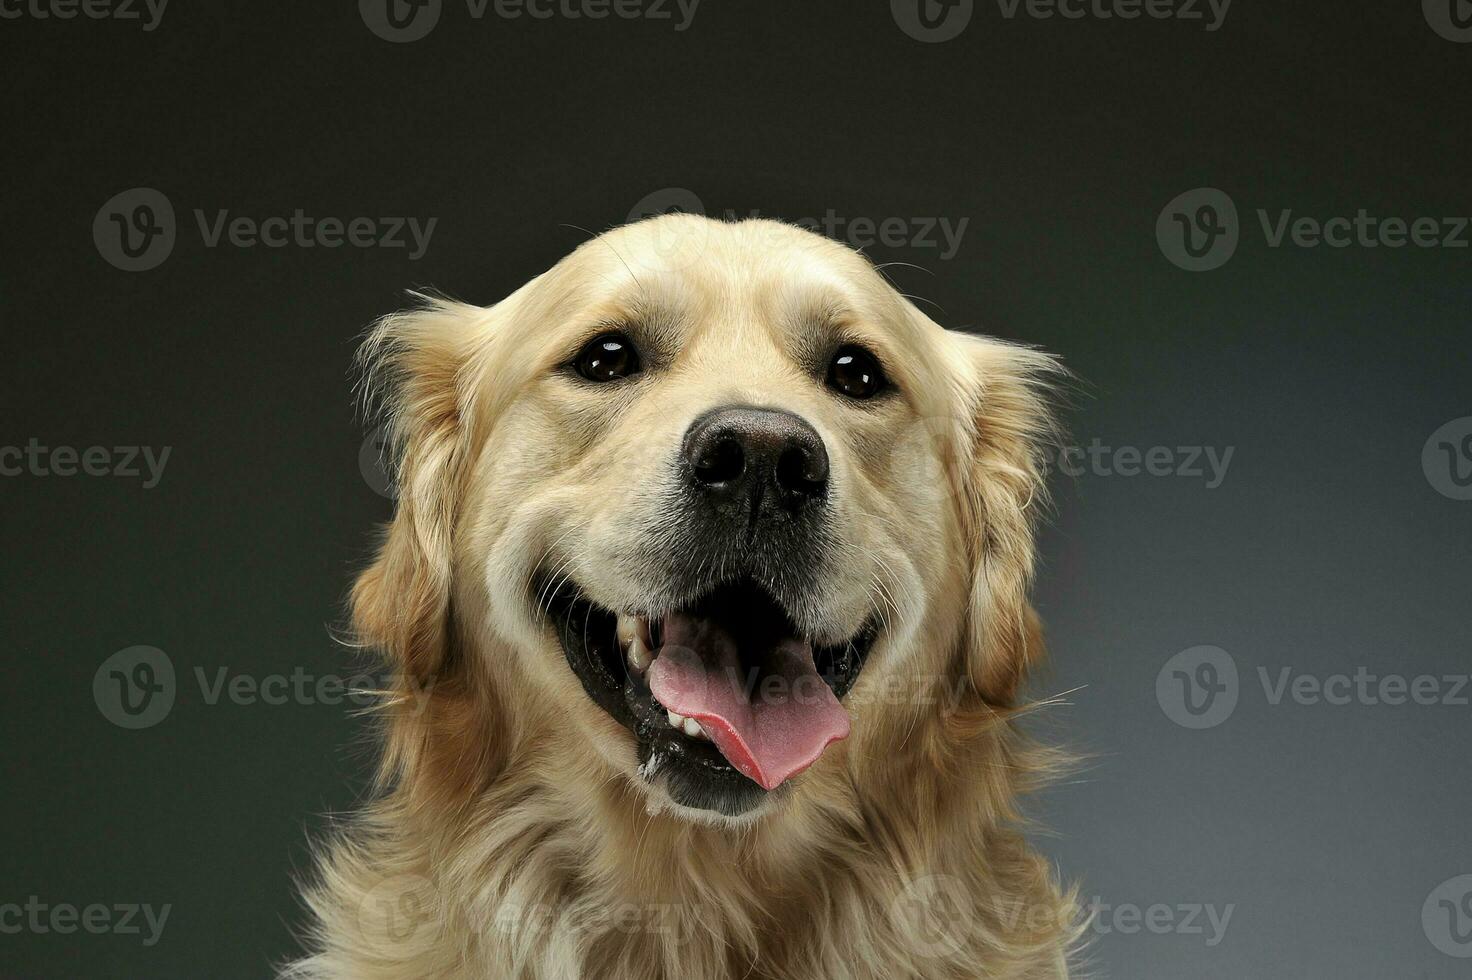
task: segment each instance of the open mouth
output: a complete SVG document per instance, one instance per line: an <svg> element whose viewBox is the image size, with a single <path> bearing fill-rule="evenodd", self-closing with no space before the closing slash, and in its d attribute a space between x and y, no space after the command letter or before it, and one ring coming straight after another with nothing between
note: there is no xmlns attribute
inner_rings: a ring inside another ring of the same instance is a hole
<svg viewBox="0 0 1472 980"><path fill-rule="evenodd" d="M877 631L870 623L840 644L816 644L804 637L782 605L754 579L740 578L720 585L694 602L658 617L615 611L594 604L573 583L565 583L544 598L544 607L553 620L567 660L591 699L636 735L642 772L650 779L662 778L675 803L734 816L752 809L767 794L812 765L828 745L847 736L850 722L840 700L855 683Z"/></svg>

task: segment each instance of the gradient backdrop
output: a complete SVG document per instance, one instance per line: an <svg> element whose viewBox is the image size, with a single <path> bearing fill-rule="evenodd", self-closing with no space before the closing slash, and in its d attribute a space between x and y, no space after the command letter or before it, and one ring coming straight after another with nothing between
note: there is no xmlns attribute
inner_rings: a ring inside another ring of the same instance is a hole
<svg viewBox="0 0 1472 980"><path fill-rule="evenodd" d="M1472 545L1472 191L1469 180L1472 7L1463 0L1335 2L1096 0L1057 8L1007 0L769 3L563 0L543 19L452 0L388 11L385 2L167 4L0 0L6 190L0 202L0 530L0 655L4 668L0 977L261 977L292 951L301 916L291 883L326 812L349 808L364 791L371 758L352 704L328 703L355 663L328 635L375 524L392 513L351 398L350 362L357 334L416 285L491 304L597 231L648 208L812 218L882 262L939 320L1056 350L1080 378L1037 592L1053 654L1036 694L1069 694L1037 717L1040 731L1093 754L1087 768L1034 801L1044 847L1095 908L1093 963L1110 978L1452 978L1472 975L1469 550Z"/></svg>

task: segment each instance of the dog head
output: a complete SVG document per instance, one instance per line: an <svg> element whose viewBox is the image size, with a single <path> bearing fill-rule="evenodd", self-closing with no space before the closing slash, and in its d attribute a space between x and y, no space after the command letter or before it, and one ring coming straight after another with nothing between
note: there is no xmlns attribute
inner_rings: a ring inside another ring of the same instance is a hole
<svg viewBox="0 0 1472 980"><path fill-rule="evenodd" d="M380 554L355 587L354 620L366 640L389 651L410 681L462 706L487 705L485 729L468 737L443 704L436 723L403 715L394 723L399 766L439 737L476 742L472 757L492 768L526 745L559 745L568 778L625 779L650 802L690 819L750 819L776 808L828 769L851 780L891 763L905 735L962 740L984 715L1009 706L1037 642L1025 594L1032 567L1032 522L1041 502L1041 442L1049 428L1040 388L1055 365L1045 354L940 328L895 291L862 256L830 240L774 221L727 223L669 214L598 236L491 309L438 301L382 321L364 348L396 434L398 507Z"/></svg>

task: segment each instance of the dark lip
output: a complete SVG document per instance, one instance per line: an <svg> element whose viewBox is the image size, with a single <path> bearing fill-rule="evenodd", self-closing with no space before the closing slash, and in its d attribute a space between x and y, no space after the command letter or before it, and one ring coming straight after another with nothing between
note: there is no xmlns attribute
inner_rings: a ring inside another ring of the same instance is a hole
<svg viewBox="0 0 1472 980"><path fill-rule="evenodd" d="M544 575L533 577L533 592L554 628L569 665L588 697L635 736L641 765L656 757L679 766L685 796L697 799L696 806L736 815L749 809L768 792L733 768L711 743L682 737L669 727L664 708L655 701L642 677L629 671L615 637L617 613L593 602L575 582L565 579L552 589L547 589ZM851 690L879 633L876 615L844 643L814 646L814 659L820 675L840 700ZM716 595L735 589L760 589L774 606L782 607L772 595L748 577L736 577L709 590L685 608L698 609Z"/></svg>

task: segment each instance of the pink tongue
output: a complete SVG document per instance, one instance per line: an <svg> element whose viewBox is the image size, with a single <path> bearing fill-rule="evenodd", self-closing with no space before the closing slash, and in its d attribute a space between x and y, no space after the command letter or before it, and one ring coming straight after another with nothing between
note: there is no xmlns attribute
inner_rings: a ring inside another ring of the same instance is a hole
<svg viewBox="0 0 1472 980"><path fill-rule="evenodd" d="M844 738L850 733L849 716L817 671L809 642L785 638L770 654L759 677L742 667L734 636L709 619L673 613L664 620L663 643L648 673L651 690L662 705L678 714L696 719L731 766L769 791L810 766L830 743Z"/></svg>

